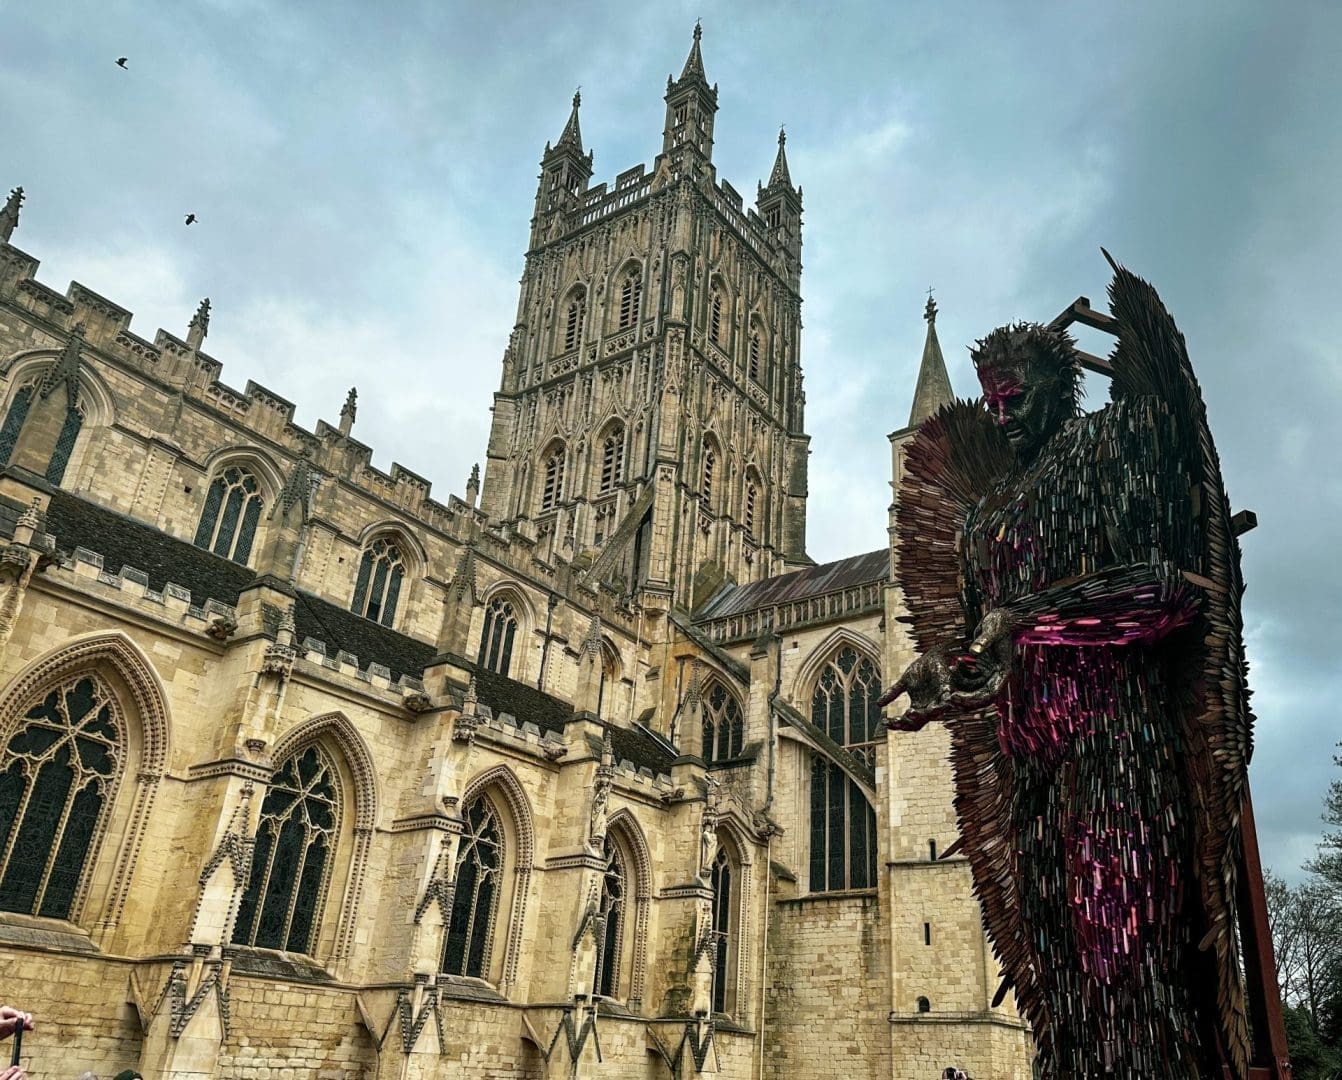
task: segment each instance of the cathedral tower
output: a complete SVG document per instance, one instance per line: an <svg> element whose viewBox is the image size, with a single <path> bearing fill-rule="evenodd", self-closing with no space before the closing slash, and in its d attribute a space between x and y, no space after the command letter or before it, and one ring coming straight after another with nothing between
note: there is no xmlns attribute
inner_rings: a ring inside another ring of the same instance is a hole
<svg viewBox="0 0 1342 1080"><path fill-rule="evenodd" d="M649 172L642 164L591 187L592 157L582 146L578 95L559 140L545 149L517 313L496 401L480 508L495 521L536 542L538 557L580 565L590 581L692 607L723 581L751 582L804 564L807 454L799 348L802 191L792 185L781 136L769 183L758 188L756 208L747 209L731 184L717 180L712 158L717 91L706 79L699 26L679 79L668 79L662 149Z"/></svg>

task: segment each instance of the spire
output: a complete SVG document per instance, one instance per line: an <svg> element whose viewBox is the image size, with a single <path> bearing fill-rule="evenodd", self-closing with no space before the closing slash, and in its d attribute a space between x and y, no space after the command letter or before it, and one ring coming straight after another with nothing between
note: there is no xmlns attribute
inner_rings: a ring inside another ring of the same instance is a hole
<svg viewBox="0 0 1342 1080"><path fill-rule="evenodd" d="M8 242L18 224L20 208L24 197L23 187L16 187L11 192L0 213L0 241Z"/></svg>
<svg viewBox="0 0 1342 1080"><path fill-rule="evenodd" d="M951 403L954 399L953 391L938 339L935 326L937 306L930 289L924 315L928 327L910 415L909 427L917 427L944 405Z"/></svg>
<svg viewBox="0 0 1342 1080"><path fill-rule="evenodd" d="M695 78L706 83L706 76L701 51L701 45L702 29L701 22L697 20L693 32L693 43L680 77L680 82L690 78Z"/></svg>
<svg viewBox="0 0 1342 1080"><path fill-rule="evenodd" d="M208 298L203 298L200 303L196 312L190 321L188 329L187 340L189 347L198 351L208 333L210 314L210 302Z"/></svg>
<svg viewBox="0 0 1342 1080"><path fill-rule="evenodd" d="M792 187L785 150L786 136L785 130L780 126L778 138L778 149L776 159L766 187L771 189L780 184Z"/></svg>
<svg viewBox="0 0 1342 1080"><path fill-rule="evenodd" d="M579 121L579 110L581 103L580 87L574 94L570 116L558 140L554 146L554 149L569 147L575 149L580 156L583 152L583 147Z"/></svg>

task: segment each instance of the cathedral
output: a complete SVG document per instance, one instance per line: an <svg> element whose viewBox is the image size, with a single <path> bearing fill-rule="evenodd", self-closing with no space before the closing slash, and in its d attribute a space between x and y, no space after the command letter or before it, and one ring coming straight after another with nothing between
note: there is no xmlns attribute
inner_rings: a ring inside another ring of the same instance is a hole
<svg viewBox="0 0 1342 1080"><path fill-rule="evenodd" d="M292 403L254 381L234 390L206 346L211 310L204 300L181 337L160 328L152 342L130 330L131 312L76 281L62 293L37 280L38 260L15 245L23 195L17 188L0 213L0 994L38 1019L23 1051L38 1079L135 1069L148 1078L666 1078L924 1080L954 1065L978 1080L1027 1080L1031 1045L987 945L956 834L945 730L889 735L875 699L914 656L891 575L892 541L824 566L806 556L807 436L801 358L802 191L790 175L783 139L752 206L713 166L717 88L707 80L698 28L681 74L668 82L660 153L595 185L575 98L565 126L543 154L515 321L507 340L484 463L457 497L431 498L429 480L397 463L383 473L357 438L354 390L334 424L297 427ZM889 436L894 483L904 440L951 392L928 301L926 342L908 424Z"/></svg>

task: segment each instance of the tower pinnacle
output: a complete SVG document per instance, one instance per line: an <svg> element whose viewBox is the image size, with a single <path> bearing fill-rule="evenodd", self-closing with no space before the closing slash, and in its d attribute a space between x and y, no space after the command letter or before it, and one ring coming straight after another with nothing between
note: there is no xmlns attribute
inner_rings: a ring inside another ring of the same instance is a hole
<svg viewBox="0 0 1342 1080"><path fill-rule="evenodd" d="M912 404L909 422L909 428L917 427L944 405L952 402L954 398L953 391L936 332L935 321L938 309L930 290L923 317L927 322L927 332Z"/></svg>
<svg viewBox="0 0 1342 1080"><path fill-rule="evenodd" d="M696 20L693 35L693 43L680 77L680 82L689 78L695 78L706 83L706 76L701 51L702 26L700 21Z"/></svg>
<svg viewBox="0 0 1342 1080"><path fill-rule="evenodd" d="M567 122L558 140L554 145L554 149L571 148L582 154L583 147L579 121L579 111L581 103L580 87L573 96L571 111Z"/></svg>
<svg viewBox="0 0 1342 1080"><path fill-rule="evenodd" d="M0 213L0 242L8 242L18 224L21 205L24 197L23 187L16 187L11 192Z"/></svg>
<svg viewBox="0 0 1342 1080"><path fill-rule="evenodd" d="M785 150L786 136L785 129L780 125L778 140L778 149L775 162L768 181L767 187L771 189L780 184L792 187Z"/></svg>

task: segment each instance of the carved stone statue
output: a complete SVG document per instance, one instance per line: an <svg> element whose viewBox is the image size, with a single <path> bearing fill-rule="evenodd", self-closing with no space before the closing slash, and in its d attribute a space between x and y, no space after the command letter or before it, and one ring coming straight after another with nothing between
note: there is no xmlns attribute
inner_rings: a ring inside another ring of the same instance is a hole
<svg viewBox="0 0 1342 1080"><path fill-rule="evenodd" d="M1080 363L1067 334L1027 323L999 328L977 344L973 356L984 398L949 406L925 423L910 444L897 510L899 572L921 656L882 698L886 704L907 691L911 708L890 726L913 731L934 718L950 722L960 828L989 934L1036 1040L1043 1077L1203 1078L1247 1076L1250 1044L1236 933L1236 873L1250 734L1239 616L1239 559L1217 459L1182 337L1151 286L1116 265L1109 298L1118 333L1110 404L1092 413L1080 412Z"/></svg>

